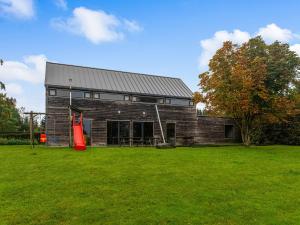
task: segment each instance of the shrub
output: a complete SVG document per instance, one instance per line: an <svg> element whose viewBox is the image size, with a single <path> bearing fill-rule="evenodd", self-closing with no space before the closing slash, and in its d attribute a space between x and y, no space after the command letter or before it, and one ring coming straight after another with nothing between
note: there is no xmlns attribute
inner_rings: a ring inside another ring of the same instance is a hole
<svg viewBox="0 0 300 225"><path fill-rule="evenodd" d="M31 142L27 139L14 139L0 138L0 145L29 145L30 143Z"/></svg>

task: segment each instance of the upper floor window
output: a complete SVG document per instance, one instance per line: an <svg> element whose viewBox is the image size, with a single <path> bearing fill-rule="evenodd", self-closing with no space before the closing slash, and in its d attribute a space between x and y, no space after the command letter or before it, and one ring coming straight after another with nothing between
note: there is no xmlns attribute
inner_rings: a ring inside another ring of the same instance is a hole
<svg viewBox="0 0 300 225"><path fill-rule="evenodd" d="M100 99L100 94L98 93L94 93L94 99Z"/></svg>
<svg viewBox="0 0 300 225"><path fill-rule="evenodd" d="M124 99L125 101L129 101L130 100L130 96L126 95L125 94Z"/></svg>
<svg viewBox="0 0 300 225"><path fill-rule="evenodd" d="M132 99L133 102L136 102L137 101L137 97L133 96Z"/></svg>
<svg viewBox="0 0 300 225"><path fill-rule="evenodd" d="M164 104L164 100L165 99L161 98L159 99L158 100L159 105L160 104Z"/></svg>
<svg viewBox="0 0 300 225"><path fill-rule="evenodd" d="M56 90L54 89L50 89L49 92L49 96L56 96Z"/></svg>
<svg viewBox="0 0 300 225"><path fill-rule="evenodd" d="M166 104L171 104L171 99L166 99Z"/></svg>
<svg viewBox="0 0 300 225"><path fill-rule="evenodd" d="M84 94L84 98L91 98L91 93L89 92L85 92Z"/></svg>
<svg viewBox="0 0 300 225"><path fill-rule="evenodd" d="M194 106L194 102L192 101L190 101L189 104L190 106Z"/></svg>

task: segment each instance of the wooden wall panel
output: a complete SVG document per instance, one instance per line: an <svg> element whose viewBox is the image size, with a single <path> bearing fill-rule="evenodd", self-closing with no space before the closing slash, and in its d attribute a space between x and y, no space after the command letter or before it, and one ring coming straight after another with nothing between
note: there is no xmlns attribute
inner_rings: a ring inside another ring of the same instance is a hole
<svg viewBox="0 0 300 225"><path fill-rule="evenodd" d="M82 99L72 99L72 105L83 111L85 118L92 119L92 145L106 145L107 139L107 120L122 120L137 121L154 121L154 136L161 137L160 129L154 104L137 103L122 101L109 101ZM225 139L224 132L224 124L234 124L230 119L223 118L203 117L197 117L195 107L176 106L168 105L158 105L164 133L166 138L166 123L171 122L176 123L176 145L187 145L195 143L209 143L235 141L233 140ZM48 145L68 145L69 141L69 130L68 111L69 99L58 97L46 97L46 112L64 114L66 115L48 116L46 123L46 130L48 137Z"/></svg>

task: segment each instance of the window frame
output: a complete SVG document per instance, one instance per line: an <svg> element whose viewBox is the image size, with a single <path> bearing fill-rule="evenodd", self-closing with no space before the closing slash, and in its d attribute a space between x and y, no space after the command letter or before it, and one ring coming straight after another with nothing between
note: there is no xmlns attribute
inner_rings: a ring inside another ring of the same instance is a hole
<svg viewBox="0 0 300 225"><path fill-rule="evenodd" d="M91 92L84 92L84 98L87 99L91 99ZM85 96L88 94L89 94L89 97Z"/></svg>
<svg viewBox="0 0 300 225"><path fill-rule="evenodd" d="M158 101L159 104L165 104L165 99L163 98L159 98Z"/></svg>
<svg viewBox="0 0 300 225"><path fill-rule="evenodd" d="M98 100L99 98L100 100L100 93L94 93L93 96L93 98ZM99 97L94 97L97 95Z"/></svg>
<svg viewBox="0 0 300 225"><path fill-rule="evenodd" d="M49 96L57 96L57 90L55 89L49 89ZM54 94L51 94L51 91L54 91Z"/></svg>

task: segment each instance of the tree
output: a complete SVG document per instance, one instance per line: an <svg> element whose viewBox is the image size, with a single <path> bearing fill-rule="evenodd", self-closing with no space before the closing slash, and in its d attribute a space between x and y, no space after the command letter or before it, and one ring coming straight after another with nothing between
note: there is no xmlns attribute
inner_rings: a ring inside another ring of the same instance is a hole
<svg viewBox="0 0 300 225"><path fill-rule="evenodd" d="M20 114L20 110L16 108L16 99L8 97L7 97L6 93L2 92L0 94L0 132L18 131L22 125L22 122ZM0 90L5 91L5 86L1 81L0 84Z"/></svg>
<svg viewBox="0 0 300 225"><path fill-rule="evenodd" d="M236 45L231 42L224 42L223 47L219 49L210 61L208 71L199 75L200 81L200 91L194 94L194 98L196 102L202 102L206 104L206 111L213 114L233 117L240 129L242 140L245 145L250 145L252 136L255 130L258 129L262 121L272 123L286 118L296 113L296 105L299 100L299 96L296 91L299 80L300 60L295 52L289 50L289 45L278 42L268 45L263 41L261 37L257 37L252 39L240 46Z"/></svg>
<svg viewBox="0 0 300 225"><path fill-rule="evenodd" d="M2 132L15 131L19 130L19 129L21 122L21 118L18 110L16 107L16 100L12 98L7 97L6 94L2 94L1 92L0 97L0 131Z"/></svg>

